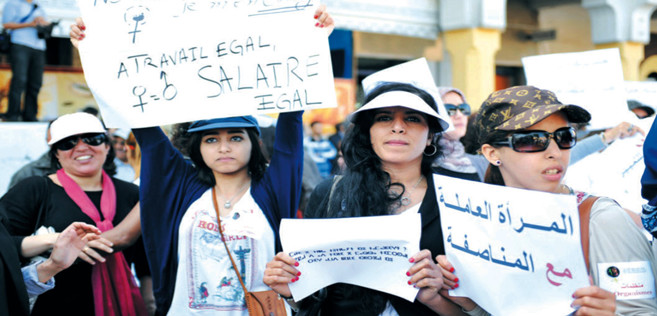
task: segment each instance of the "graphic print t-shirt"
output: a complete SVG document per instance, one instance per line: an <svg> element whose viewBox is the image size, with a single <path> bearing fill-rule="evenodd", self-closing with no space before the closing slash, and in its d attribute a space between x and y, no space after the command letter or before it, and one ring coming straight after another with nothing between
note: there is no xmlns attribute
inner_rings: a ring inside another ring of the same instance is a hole
<svg viewBox="0 0 657 316"><path fill-rule="evenodd" d="M210 188L196 201L187 210L181 222L179 232L178 266L174 296L168 315L248 315L244 299L244 294L219 233L215 210L212 201L212 193ZM232 208L229 215L221 218L226 242L248 291L263 291L271 289L262 282L266 263L273 259L275 254L274 241L274 233L262 211L253 199L249 190Z"/></svg>

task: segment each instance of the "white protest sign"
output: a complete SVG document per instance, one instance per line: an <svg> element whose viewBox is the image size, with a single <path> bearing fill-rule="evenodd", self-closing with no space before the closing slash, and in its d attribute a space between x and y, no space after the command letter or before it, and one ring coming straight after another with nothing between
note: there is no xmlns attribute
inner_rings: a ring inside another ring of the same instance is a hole
<svg viewBox="0 0 657 316"><path fill-rule="evenodd" d="M643 144L645 136L637 133L633 137L615 140L612 144L601 152L592 154L586 157L569 167L563 183L575 189L595 195L610 197L618 202L622 207L637 213L641 211L643 204L648 202L641 195L641 178L645 169L645 164L643 158ZM655 117L639 120L636 124L648 133Z"/></svg>
<svg viewBox="0 0 657 316"><path fill-rule="evenodd" d="M202 119L264 113L294 111L314 108L335 107L336 102L326 29L315 27L314 12L317 1L212 1L205 0L190 2L171 0L150 0L96 1L78 1L86 27L86 38L80 42L79 48L86 79L101 109L104 120L109 127L128 125L132 127L146 127Z"/></svg>
<svg viewBox="0 0 657 316"><path fill-rule="evenodd" d="M657 82L653 81L625 81L625 86L628 100L635 100L640 102L654 109L657 109Z"/></svg>
<svg viewBox="0 0 657 316"><path fill-rule="evenodd" d="M582 52L541 55L521 58L528 84L539 88L553 91L561 102L565 104L574 104L582 107L589 111L592 117L589 130L593 130L611 127L631 118L632 114L627 109L623 75L620 57L618 49L605 49Z"/></svg>
<svg viewBox="0 0 657 316"><path fill-rule="evenodd" d="M297 269L301 272L301 276L297 282L288 284L295 301L299 301L320 289L335 283L347 283L377 290L401 297L413 302L419 290L408 284L406 273L412 265L407 259L418 252L421 232L421 217L419 213L398 215L329 219L283 219L280 228L280 236L284 251L300 263ZM386 277L381 277L383 272Z"/></svg>
<svg viewBox="0 0 657 316"><path fill-rule="evenodd" d="M469 297L485 310L494 315L566 315L574 310L569 306L573 300L572 295L576 289L588 286L589 282L580 243L579 219L575 196L559 195L492 185L442 176L434 175L447 258L455 267L460 286L449 295Z"/></svg>

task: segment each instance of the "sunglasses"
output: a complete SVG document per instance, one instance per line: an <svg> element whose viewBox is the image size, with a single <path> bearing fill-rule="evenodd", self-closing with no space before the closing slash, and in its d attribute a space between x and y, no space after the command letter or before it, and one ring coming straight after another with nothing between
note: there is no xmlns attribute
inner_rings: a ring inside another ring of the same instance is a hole
<svg viewBox="0 0 657 316"><path fill-rule="evenodd" d="M550 139L554 139L557 145L561 149L569 149L575 146L577 141L575 128L571 127L564 127L558 129L552 133L544 131L539 131L531 130L516 132L508 137L506 141L496 142L492 145L511 147L514 151L527 153L544 151L549 147Z"/></svg>
<svg viewBox="0 0 657 316"><path fill-rule="evenodd" d="M55 148L59 150L65 151L73 149L77 145L80 139L86 144L92 146L97 146L102 144L107 141L107 136L104 134L84 134L80 135L76 135L68 137L60 141L55 144Z"/></svg>
<svg viewBox="0 0 657 316"><path fill-rule="evenodd" d="M450 116L456 115L458 109L459 110L460 110L463 115L468 116L471 114L471 109L468 103L463 103L459 105L458 105L446 103L444 105L447 111L449 116Z"/></svg>

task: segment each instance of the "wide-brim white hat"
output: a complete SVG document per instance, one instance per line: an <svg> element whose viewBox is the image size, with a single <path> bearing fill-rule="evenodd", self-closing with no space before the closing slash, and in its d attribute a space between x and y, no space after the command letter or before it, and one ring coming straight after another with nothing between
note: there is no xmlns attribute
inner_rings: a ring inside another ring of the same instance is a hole
<svg viewBox="0 0 657 316"><path fill-rule="evenodd" d="M425 114L432 118L435 118L444 132L450 125L450 121L442 116L421 98L415 94L405 91L394 90L392 91L386 92L379 95L352 113L351 119L353 123L360 113L371 110L390 107L394 107L398 106L408 108Z"/></svg>
<svg viewBox="0 0 657 316"><path fill-rule="evenodd" d="M71 136L76 135L92 133L105 133L106 131L100 120L96 117L90 114L82 112L67 114L61 116L54 121L50 127L51 139L48 143L48 145L53 145L59 141Z"/></svg>

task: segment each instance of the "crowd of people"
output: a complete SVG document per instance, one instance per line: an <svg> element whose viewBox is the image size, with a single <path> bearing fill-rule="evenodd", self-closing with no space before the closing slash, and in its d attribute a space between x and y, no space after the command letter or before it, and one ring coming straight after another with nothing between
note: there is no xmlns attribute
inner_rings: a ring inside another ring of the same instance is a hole
<svg viewBox="0 0 657 316"><path fill-rule="evenodd" d="M522 189L575 196L582 215L582 250L592 284L572 293L575 315L657 315L656 283L651 298L626 300L600 285L599 262L646 262L653 284L657 273L657 248L646 237L646 231L657 237L657 131L651 128L643 145L646 170L641 181L643 197L649 202L640 210L625 210L611 198L594 196L562 184L569 165L618 139L646 133L640 128L626 122L580 139L577 131L592 118L582 106L563 104L553 92L533 86L516 86L492 93L475 112L462 91L453 87L429 87L390 78L366 93L361 105L348 119L335 125L335 134L325 137L320 120L310 123L308 136L304 137L303 111L280 113L274 128L262 128L255 116L210 118L175 125L169 135L159 127L106 130L100 118L85 112L62 115L48 125L46 140L51 150L15 174L8 192L0 200L0 268L0 315L248 315L245 290L252 292L273 290L285 303L287 315L489 315L486 309L470 298L450 296L449 290L459 287L459 268L447 260L433 174ZM413 302L373 289L345 283L332 284L297 302L288 286L303 277L298 261L282 250L279 230L282 219L301 217L319 219L374 216L404 216L421 214L420 252L409 254L408 284L420 289ZM334 20L321 5L314 14L316 26L332 31ZM85 23L80 18L70 31L74 47L85 37ZM653 108L631 101L627 109L642 117L654 115Z"/></svg>

